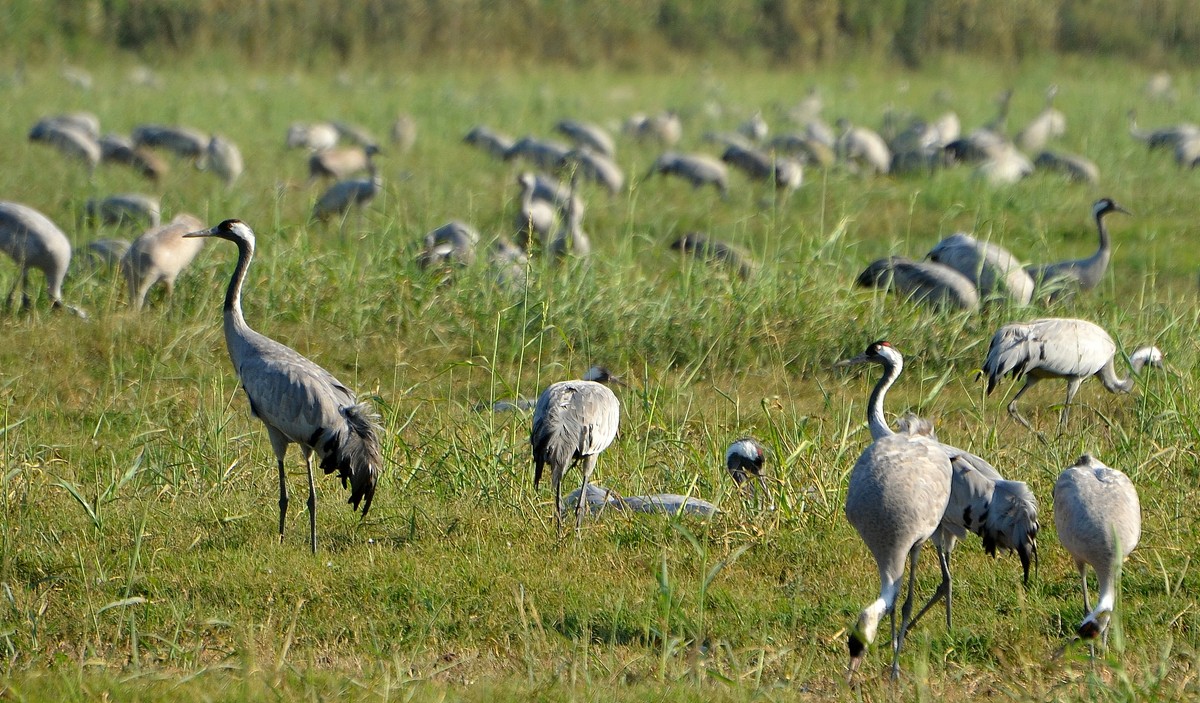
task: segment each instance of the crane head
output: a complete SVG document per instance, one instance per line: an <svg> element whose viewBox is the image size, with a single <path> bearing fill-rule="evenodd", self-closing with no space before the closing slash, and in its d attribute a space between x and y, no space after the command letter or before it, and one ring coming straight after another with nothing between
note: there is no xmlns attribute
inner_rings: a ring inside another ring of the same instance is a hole
<svg viewBox="0 0 1200 703"><path fill-rule="evenodd" d="M883 364L897 361L901 356L898 350L889 342L885 340L880 340L870 344L864 352L852 358L836 362L834 368L840 368L867 363Z"/></svg>
<svg viewBox="0 0 1200 703"><path fill-rule="evenodd" d="M192 232L184 234L184 238L209 237L215 237L235 242L254 244L254 234L248 225L238 219L228 219L209 229Z"/></svg>
<svg viewBox="0 0 1200 703"><path fill-rule="evenodd" d="M621 378L611 373L606 367L597 365L590 367L581 380L596 382L606 384L614 384L622 386L627 385Z"/></svg>
<svg viewBox="0 0 1200 703"><path fill-rule="evenodd" d="M1118 204L1110 198L1105 197L1095 202L1093 206L1093 213L1094 217L1098 218L1113 212L1118 212L1132 216L1132 213Z"/></svg>

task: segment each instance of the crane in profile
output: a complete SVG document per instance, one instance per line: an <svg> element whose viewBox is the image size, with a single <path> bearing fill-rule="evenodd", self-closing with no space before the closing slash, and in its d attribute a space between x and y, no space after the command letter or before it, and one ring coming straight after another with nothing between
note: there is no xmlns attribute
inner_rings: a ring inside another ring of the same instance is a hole
<svg viewBox="0 0 1200 703"><path fill-rule="evenodd" d="M130 305L139 310L143 308L149 288L161 281L166 287L168 296L172 294L175 281L184 268L189 265L202 248L205 240L184 238L184 235L202 227L203 223L193 215L182 213L165 226L150 229L132 242L121 258L120 264L128 286Z"/></svg>
<svg viewBox="0 0 1200 703"><path fill-rule="evenodd" d="M1107 391L1127 393L1133 389L1135 375L1146 365L1161 366L1164 354L1156 347L1142 347L1129 357L1133 375L1121 380L1115 370L1116 344L1104 329L1086 320L1069 318L1044 318L1025 323L1014 323L1003 326L992 337L986 358L979 375L987 377L987 393L991 393L1003 376L1009 375L1016 379L1025 378L1025 383L1008 404L1007 409L1010 415L1031 431L1033 426L1017 411L1016 401L1039 381L1049 378L1062 378L1067 382L1066 395L1059 424L1067 423L1070 404L1084 380L1093 375L1098 376Z"/></svg>
<svg viewBox="0 0 1200 703"><path fill-rule="evenodd" d="M43 214L31 207L15 202L0 201L0 249L14 260L20 270L6 298L6 308L11 308L17 289L22 289L22 307L29 307L31 303L28 287L29 270L34 269L42 271L46 279L47 293L54 309L63 308L83 318L88 317L82 310L62 303L62 287L71 259L71 245L62 230Z"/></svg>
<svg viewBox="0 0 1200 703"><path fill-rule="evenodd" d="M727 196L728 188L728 169L723 162L706 154L696 153L682 153L668 151L659 156L650 167L642 180L647 180L656 174L675 175L689 181L695 189L709 184L717 189L723 198Z"/></svg>
<svg viewBox="0 0 1200 703"><path fill-rule="evenodd" d="M1116 604L1117 579L1122 563L1138 544L1141 531L1140 505L1135 487L1123 472L1109 467L1089 454L1084 454L1074 464L1063 471L1056 482L1053 493L1056 526L1060 542L1072 557L1082 581L1085 617L1077 630L1079 637L1090 640L1101 634L1106 642L1109 622ZM1099 591L1099 600L1095 608L1091 606L1087 584L1086 568L1089 564L1096 573Z"/></svg>
<svg viewBox="0 0 1200 703"><path fill-rule="evenodd" d="M775 506L772 494L766 482L766 478L762 472L766 457L765 447L756 438L745 436L736 440L728 447L725 458L727 470L739 488L744 491L748 486L755 501L761 505L764 499L768 510L774 510ZM762 496L758 493L761 488Z"/></svg>
<svg viewBox="0 0 1200 703"><path fill-rule="evenodd" d="M1111 255L1111 246L1109 234L1104 217L1115 212L1132 214L1109 198L1102 198L1094 203L1092 212L1099 236L1098 250L1091 256L1084 259L1064 261L1050 264L1036 265L1029 265L1024 268L1034 281L1037 287L1048 293L1049 297L1053 300L1076 290L1091 290L1099 284L1107 269Z"/></svg>
<svg viewBox="0 0 1200 703"><path fill-rule="evenodd" d="M931 422L907 412L898 422L901 434L926 436L937 443L950 461L952 470L950 496L938 527L931 538L937 548L943 577L936 592L909 623L910 628L940 600L945 599L947 628L952 625L952 593L949 566L952 552L957 542L971 532L981 537L985 552L994 557L999 550L1016 552L1022 564L1024 583L1028 583L1030 564L1037 556L1036 536L1040 528L1036 498L1024 482L1006 480L989 462L974 454L938 441ZM903 370L903 356L889 344L880 342L869 346L864 353L834 365L841 368L868 362L884 366L884 375L869 399L867 416L870 434L876 441L895 434L887 422L884 412L884 400L887 392Z"/></svg>
<svg viewBox="0 0 1200 703"><path fill-rule="evenodd" d="M585 489L596 466L598 455L611 444L617 434L620 410L616 396L605 383L623 383L605 368L596 366L589 369L582 380L563 381L552 384L542 393L535 406L530 440L535 464L534 487L538 487L545 465L549 463L555 499L555 520L560 535L562 530L562 509L561 482L564 473L571 465L582 462L581 490L576 507L576 529L580 530L585 512Z"/></svg>
<svg viewBox="0 0 1200 703"><path fill-rule="evenodd" d="M949 458L936 441L920 433L892 433L888 430L864 450L851 471L845 504L845 514L871 552L878 568L881 584L879 597L862 610L848 637L849 677L858 669L884 615L891 614L892 678L899 676L899 655L911 620L916 570L921 549L938 528L950 499L952 470ZM862 363L857 359L884 364L886 372L872 392L867 420L872 421L873 408L881 407L882 398L903 367L902 355L889 343L882 340L871 344L863 354L845 363ZM906 559L909 563L908 593L903 606L900 629L896 629L895 606L901 589ZM948 565L942 560L943 574L948 573Z"/></svg>
<svg viewBox="0 0 1200 703"><path fill-rule="evenodd" d="M313 207L311 219L324 222L334 217L344 217L353 207L360 211L376 197L382 188L382 179L372 156L380 152L376 149L366 151L368 177L364 179L347 179L336 182L321 195Z"/></svg>
<svg viewBox="0 0 1200 703"><path fill-rule="evenodd" d="M289 444L298 444L305 462L309 485L308 502L311 550L316 553L316 485L310 456L315 453L326 475L336 471L343 485L352 491L348 501L356 509L361 505L364 519L370 509L382 463L377 417L368 403L358 401L353 391L320 366L294 350L251 329L245 321L241 305L242 288L256 246L253 230L240 220L228 219L207 230L188 233L184 237L215 237L235 243L240 254L227 290L224 306L224 332L231 361L250 402L251 414L264 422L277 463L280 486L279 503L279 537L282 542L289 501L284 460Z"/></svg>
<svg viewBox="0 0 1200 703"><path fill-rule="evenodd" d="M700 232L690 232L670 243L671 249L728 269L742 280L747 280L752 277L757 269L757 264L747 251L735 245L712 238Z"/></svg>
<svg viewBox="0 0 1200 703"><path fill-rule="evenodd" d="M244 161L240 150L234 142L220 135L213 135L208 142L204 159L205 167L219 177L227 187L231 187L244 171Z"/></svg>
<svg viewBox="0 0 1200 703"><path fill-rule="evenodd" d="M956 269L934 261L915 261L899 255L873 261L856 279L856 286L890 290L907 300L924 303L938 309L950 309L967 310L978 307L979 296L974 283Z"/></svg>

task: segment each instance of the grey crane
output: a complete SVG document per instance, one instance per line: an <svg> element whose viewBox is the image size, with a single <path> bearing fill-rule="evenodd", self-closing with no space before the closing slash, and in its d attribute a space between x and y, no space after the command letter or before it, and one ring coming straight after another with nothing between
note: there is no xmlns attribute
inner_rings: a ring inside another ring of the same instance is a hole
<svg viewBox="0 0 1200 703"><path fill-rule="evenodd" d="M29 134L29 141L42 143L52 146L66 156L84 162L92 172L99 163L102 153L100 145L94 137L70 123L51 120L41 120L33 127Z"/></svg>
<svg viewBox="0 0 1200 703"><path fill-rule="evenodd" d="M144 177L157 183L170 169L166 161L148 149L135 147L129 138L116 134L107 134L100 138L101 158L101 163L116 163L128 166L132 168Z"/></svg>
<svg viewBox="0 0 1200 703"><path fill-rule="evenodd" d="M642 179L645 180L656 174L676 175L690 182L695 189L709 184L717 189L723 198L727 195L728 185L728 168L719 160L706 154L694 153L665 152L656 159Z"/></svg>
<svg viewBox="0 0 1200 703"><path fill-rule="evenodd" d="M286 139L286 147L291 148L301 148L316 151L322 151L335 147L340 136L335 126L327 122L307 123L297 122L289 126Z"/></svg>
<svg viewBox="0 0 1200 703"><path fill-rule="evenodd" d="M585 149L572 149L564 158L559 166L559 170L581 175L587 180L600 184L613 195L619 194L625 184L625 175L621 168L608 156Z"/></svg>
<svg viewBox="0 0 1200 703"><path fill-rule="evenodd" d="M34 131L40 127L44 128L53 125L61 125L73 128L84 133L96 141L100 136L100 119L92 112L73 112L44 117L35 124Z"/></svg>
<svg viewBox="0 0 1200 703"><path fill-rule="evenodd" d="M133 241L121 259L121 269L125 276L129 293L130 304L139 311L144 305L148 291L155 284L161 282L166 286L168 296L172 294L175 281L184 268L190 264L202 248L205 240L186 238L182 236L203 227L203 223L193 215L184 213L178 215L164 226L150 229Z"/></svg>
<svg viewBox="0 0 1200 703"><path fill-rule="evenodd" d="M672 111L666 111L657 114L648 116L641 113L637 113L626 120L623 129L625 133L639 140L648 141L654 141L665 147L670 147L678 143L682 135L682 123L678 115Z"/></svg>
<svg viewBox="0 0 1200 703"><path fill-rule="evenodd" d="M745 490L748 486L755 501L760 504L765 500L768 510L774 510L775 506L773 496L766 482L763 470L766 458L766 449L758 440L750 436L744 436L734 441L728 448L725 456L726 468L740 489ZM758 493L761 488L762 496Z"/></svg>
<svg viewBox="0 0 1200 703"><path fill-rule="evenodd" d="M6 298L6 307L11 308L16 291L20 286L22 293L22 303L24 307L30 306L31 300L28 290L28 279L30 268L42 271L46 279L47 293L54 308L65 308L83 318L88 317L82 310L64 304L62 298L62 284L68 269L71 257L71 246L65 234L46 216L33 208L16 202L0 201L0 249L15 261L20 270Z"/></svg>
<svg viewBox="0 0 1200 703"><path fill-rule="evenodd" d="M555 226L558 219L558 210L552 202L538 195L536 176L531 172L522 172L516 180L521 189L518 200L518 211L513 219L518 241L527 251L532 247L531 242L535 240L541 243L548 242L555 230ZM565 202L570 202L571 198L569 194Z"/></svg>
<svg viewBox="0 0 1200 703"><path fill-rule="evenodd" d="M936 441L950 461L952 470L950 495L938 527L932 538L938 552L943 577L938 589L910 622L910 627L941 599L945 599L947 628L952 624L952 593L949 567L952 552L957 542L971 532L981 536L985 552L994 557L999 550L1016 552L1022 564L1024 582L1028 583L1030 563L1037 558L1036 536L1040 528L1036 498L1024 482L1008 481L988 462L977 455L938 441L931 423L910 413L901 418L898 424L901 434L922 435ZM872 392L867 409L868 425L873 439L878 440L895 434L887 423L884 411L884 396L903 370L903 356L887 342L876 342L856 357L839 362L835 366L844 367L867 362L884 366L884 376Z"/></svg>
<svg viewBox="0 0 1200 703"><path fill-rule="evenodd" d="M1030 153L1042 150L1050 140L1064 135L1066 131L1066 116L1052 105L1058 91L1058 85L1051 85L1047 90L1045 98L1045 107L1017 135L1015 142L1023 150Z"/></svg>
<svg viewBox="0 0 1200 703"><path fill-rule="evenodd" d="M589 482L587 485L568 494L564 504L564 510L568 510L582 499L589 514L598 514L605 510L645 514L686 515L706 518L715 515L719 510L713 503L688 495L665 493L635 496L622 496L612 489Z"/></svg>
<svg viewBox="0 0 1200 703"><path fill-rule="evenodd" d="M316 486L310 456L315 452L326 475L336 470L344 488L350 487L349 503L357 510L361 502L364 519L371 505L382 463L376 416L368 403L358 401L354 393L323 368L292 349L249 328L244 318L241 302L242 287L255 249L255 235L247 224L233 219L224 221L210 229L189 233L184 237L215 237L236 243L239 254L224 302L224 331L230 359L250 403L251 414L264 422L276 460L280 484L279 507L280 511L279 536L282 542L289 499L284 461L289 444L298 444L305 462L309 486L308 502L311 550L316 553Z"/></svg>
<svg viewBox="0 0 1200 703"><path fill-rule="evenodd" d="M461 266L468 266L475 261L475 250L480 238L479 232L473 227L463 222L455 220L438 227L425 235L422 244L422 250L417 260L418 266L423 269L448 265Z"/></svg>
<svg viewBox="0 0 1200 703"><path fill-rule="evenodd" d="M670 248L709 262L725 266L742 280L747 280L757 271L757 265L747 252L732 244L711 238L699 232L690 232L672 242Z"/></svg>
<svg viewBox="0 0 1200 703"><path fill-rule="evenodd" d="M1058 476L1053 493L1056 527L1060 541L1072 558L1082 580L1085 618L1076 631L1081 638L1092 639L1102 634L1107 640L1107 628L1116 604L1117 577L1122 563L1138 544L1141 531L1141 519L1139 499L1134 485L1123 472L1109 467L1090 455L1085 454ZM1099 599L1094 610L1090 602L1085 568L1089 565L1095 570L1098 583Z"/></svg>
<svg viewBox="0 0 1200 703"><path fill-rule="evenodd" d="M1006 125L1013 91L1009 89L1004 91L996 98L997 112L991 121L981 127L975 129L966 135L949 141L946 146L946 156L950 161L970 163L982 161L988 158L995 149L1010 144L1006 135Z"/></svg>
<svg viewBox="0 0 1200 703"><path fill-rule="evenodd" d="M494 131L484 126L479 125L472 128L463 139L464 143L474 146L496 158L503 160L516 141L510 137Z"/></svg>
<svg viewBox="0 0 1200 703"><path fill-rule="evenodd" d="M339 181L330 186L318 199L313 207L311 220L326 221L333 217L344 217L353 207L360 211L376 197L382 188L382 179L373 158L368 158L367 167L367 179L348 179Z"/></svg>
<svg viewBox="0 0 1200 703"><path fill-rule="evenodd" d="M591 253L591 246L590 239L583 229L582 224L584 209L581 202L574 194L577 179L572 179L572 194L563 213L563 218L557 231L547 247L549 253L554 259L558 260L570 254L576 257L585 257Z"/></svg>
<svg viewBox="0 0 1200 703"><path fill-rule="evenodd" d="M615 143L611 135L603 128L593 123L588 122L565 119L556 123L555 130L565 136L577 145L607 157L611 160L615 155Z"/></svg>
<svg viewBox="0 0 1200 703"><path fill-rule="evenodd" d="M803 134L789 134L777 135L769 141L766 146L768 150L780 155L790 157L803 164L814 164L823 168L831 167L836 161L836 155L833 148L818 140Z"/></svg>
<svg viewBox="0 0 1200 703"><path fill-rule="evenodd" d="M93 265L111 267L116 267L120 265L121 261L131 244L128 240L116 238L103 238L91 242L87 245L88 261Z"/></svg>
<svg viewBox="0 0 1200 703"><path fill-rule="evenodd" d="M878 288L892 291L905 299L928 304L935 308L968 310L978 307L979 297L974 283L959 271L943 264L931 261L913 261L905 257L891 256L873 262L856 278L856 285L861 287Z"/></svg>
<svg viewBox="0 0 1200 703"><path fill-rule="evenodd" d="M333 121L331 124L338 133L339 137L355 143L364 148L368 146L379 144L379 140L368 130L358 125L342 121Z"/></svg>
<svg viewBox="0 0 1200 703"><path fill-rule="evenodd" d="M1193 123L1181 123L1174 125L1170 125L1147 131L1140 130L1137 125L1135 110L1130 110L1128 114L1129 126L1129 132L1131 136L1145 143L1150 150L1161 149L1175 150L1182 143L1193 139L1200 135L1200 127Z"/></svg>
<svg viewBox="0 0 1200 703"><path fill-rule="evenodd" d="M560 534L562 529L562 512L561 483L564 472L573 464L582 462L581 490L589 483L599 454L611 444L617 434L620 410L618 399L605 383L622 383L604 367L591 367L582 380L556 382L549 386L540 396L535 407L530 439L535 464L534 487L538 487L545 465L549 463L555 499L555 519ZM581 527L586 503L582 492L576 506L576 530Z"/></svg>
<svg viewBox="0 0 1200 703"><path fill-rule="evenodd" d="M345 179L367 170L373 157L380 153L379 148L373 144L366 147L357 147L333 148L312 153L309 157L308 162L309 178L310 182L323 178L331 178L337 180Z"/></svg>
<svg viewBox="0 0 1200 703"><path fill-rule="evenodd" d="M132 130L131 138L135 147L160 148L173 153L178 157L192 160L199 164L205 158L211 137L196 129L184 126L174 126L146 124L137 126Z"/></svg>
<svg viewBox="0 0 1200 703"><path fill-rule="evenodd" d="M1035 169L1056 172L1062 174L1070 181L1098 185L1100 177L1099 167L1094 162L1081 155L1077 154L1046 150L1039 153L1033 161Z"/></svg>
<svg viewBox="0 0 1200 703"><path fill-rule="evenodd" d="M1016 401L1036 383L1046 378L1063 378L1066 382L1066 396L1060 419L1061 425L1067 422L1071 402L1084 380L1093 375L1098 376L1107 391L1127 393L1133 388L1134 378L1119 379L1115 370L1116 346L1109 334L1099 326L1086 320L1066 318L1044 318L1025 323L1014 323L1002 326L993 336L980 375L987 376L987 393L991 393L1003 376L1010 375L1015 379L1025 378L1025 383L1008 404L1009 415L1031 430L1032 426L1017 410ZM1161 366L1163 355L1157 347L1142 347L1129 357L1133 375L1138 374L1145 365Z"/></svg>
<svg viewBox="0 0 1200 703"><path fill-rule="evenodd" d="M1110 238L1105 221L1106 216L1114 212L1132 214L1109 198L1102 198L1093 203L1092 214L1098 231L1099 243L1097 251L1091 256L1083 259L1065 261L1049 264L1025 266L1025 270L1031 276L1038 288L1047 292L1052 300L1077 290L1091 290L1099 284L1107 269L1111 254Z"/></svg>
<svg viewBox="0 0 1200 703"><path fill-rule="evenodd" d="M836 153L839 158L851 171L878 174L887 174L890 170L892 159L891 151L882 137L869 128L853 125L847 120L843 118L838 120L837 127L840 133L836 145Z"/></svg>
<svg viewBox="0 0 1200 703"><path fill-rule="evenodd" d="M522 288L527 280L528 255L523 249L504 237L498 237L493 243L488 253L489 263L495 273L495 278L497 285L504 289L515 290Z"/></svg>
<svg viewBox="0 0 1200 703"><path fill-rule="evenodd" d="M761 111L757 111L738 126L738 132L753 143L760 143L766 140L769 133L769 126L763 116Z"/></svg>
<svg viewBox="0 0 1200 703"><path fill-rule="evenodd" d="M845 514L871 552L878 568L881 584L879 597L862 610L848 637L850 659L848 676L853 677L874 637L884 614L891 614L893 657L892 678L899 676L899 656L911 618L916 569L921 548L937 531L950 499L952 470L950 461L940 445L928 436L906 433L882 435L862 452L851 471L845 505ZM863 357L880 364L886 359L894 361L873 391L871 407L898 375L903 358L888 342L880 340L869 346ZM903 606L901 625L897 633L895 607L901 588L906 558L909 563L908 593ZM943 561L943 573L948 575L948 565Z"/></svg>
<svg viewBox="0 0 1200 703"><path fill-rule="evenodd" d="M526 136L516 141L504 154L504 160L511 161L519 158L547 171L552 171L558 168L566 156L572 150L570 146L560 142L538 139L530 136Z"/></svg>
<svg viewBox="0 0 1200 703"><path fill-rule="evenodd" d="M928 260L951 267L964 275L974 283L982 298L1003 297L1018 305L1027 305L1031 301L1035 286L1033 281L1019 260L1005 249L991 242L979 240L968 234L960 232L945 238L935 245L927 255Z"/></svg>
<svg viewBox="0 0 1200 703"><path fill-rule="evenodd" d="M989 185L995 187L1013 184L1032 174L1035 170L1033 162L1013 145L1006 142L988 150L987 157L976 167L975 176L985 181Z"/></svg>
<svg viewBox="0 0 1200 703"><path fill-rule="evenodd" d="M726 148L721 157L723 161L737 168L754 180L770 182L777 188L789 193L799 188L803 179L803 169L798 161L784 157L773 157L753 147L747 148L731 145Z"/></svg>
<svg viewBox="0 0 1200 703"><path fill-rule="evenodd" d="M151 227L158 227L161 223L161 207L158 197L140 193L122 193L100 198L92 198L85 202L85 217L91 220L96 220L106 225L119 225L125 223L144 223Z"/></svg>
<svg viewBox="0 0 1200 703"><path fill-rule="evenodd" d="M400 153L405 153L411 150L415 144L417 137L417 124L415 119L410 115L402 115L398 116L392 124L390 132L390 136L391 142Z"/></svg>
<svg viewBox="0 0 1200 703"><path fill-rule="evenodd" d="M208 142L203 160L206 169L218 176L227 187L233 185L244 171L244 161L240 150L234 142L220 135L213 135Z"/></svg>

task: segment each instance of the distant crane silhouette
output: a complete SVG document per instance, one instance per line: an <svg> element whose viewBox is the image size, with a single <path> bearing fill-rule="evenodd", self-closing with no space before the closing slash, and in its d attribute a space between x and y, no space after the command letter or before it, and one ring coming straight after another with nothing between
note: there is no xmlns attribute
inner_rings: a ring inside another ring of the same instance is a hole
<svg viewBox="0 0 1200 703"><path fill-rule="evenodd" d="M974 283L981 297L1003 296L1018 305L1029 305L1034 291L1034 282L1017 258L1007 250L991 242L980 240L966 233L960 232L945 238L936 244L927 255L928 260L948 266L960 272Z"/></svg>
<svg viewBox="0 0 1200 703"><path fill-rule="evenodd" d="M582 380L557 382L548 387L540 396L535 407L530 439L535 463L534 487L538 487L545 465L549 463L555 499L555 519L560 534L562 529L562 512L561 481L566 470L573 464L582 462L581 492L588 484L600 453L609 446L617 434L620 410L618 398L604 383L621 383L604 367L591 367ZM582 491L576 506L576 530L581 528L586 505Z"/></svg>
<svg viewBox="0 0 1200 703"><path fill-rule="evenodd" d="M1008 404L1009 415L1031 430L1032 426L1017 410L1016 401L1036 383L1047 378L1063 378L1068 385L1060 422L1064 425L1068 418L1070 404L1083 381L1094 375L1099 377L1105 388L1111 392L1128 393L1134 386L1134 378L1121 379L1116 376L1114 361L1117 346L1105 330L1089 321L1067 318L1044 318L1025 323L1014 323L1003 326L993 336L980 375L987 375L987 391L989 395L1002 377L1008 374L1017 379L1025 377L1025 383ZM1144 347L1131 354L1130 361L1134 376L1146 365L1161 366L1163 355L1157 347Z"/></svg>
<svg viewBox="0 0 1200 703"><path fill-rule="evenodd" d="M289 499L284 464L287 446L298 444L305 461L309 484L310 546L316 553L316 488L310 456L315 452L326 475L337 470L343 486L352 490L348 501L356 510L362 503L362 516L368 515L382 463L376 416L367 403L360 403L353 392L324 369L292 349L251 329L244 319L241 303L242 288L255 248L255 235L247 224L231 218L210 229L189 233L184 237L215 237L235 243L240 253L226 295L224 306L224 331L230 358L249 400L252 415L264 422L277 461L280 486L279 508L280 512L279 536L282 542Z"/></svg>
<svg viewBox="0 0 1200 703"><path fill-rule="evenodd" d="M1104 464L1090 455L1085 454L1061 473L1054 487L1055 524L1060 541L1073 559L1082 581L1085 618L1076 631L1081 638L1092 639L1101 634L1107 639L1107 628L1116 604L1117 577L1122 563L1138 544L1141 531L1140 505L1135 487L1125 474ZM1094 610L1091 605L1087 585L1086 568L1090 564L1097 574L1099 600Z"/></svg>
<svg viewBox="0 0 1200 703"><path fill-rule="evenodd" d="M966 310L978 307L979 297L974 283L957 270L940 263L929 261L914 261L898 255L873 261L856 279L856 286L882 288L893 291L902 298L928 304L936 308L942 308Z"/></svg>
<svg viewBox="0 0 1200 703"><path fill-rule="evenodd" d="M665 152L653 163L643 178L645 181L655 174L676 175L690 182L695 189L709 184L716 188L723 198L727 195L728 185L728 168L719 160L706 154L692 153Z"/></svg>
<svg viewBox="0 0 1200 703"><path fill-rule="evenodd" d="M336 182L321 195L313 207L311 220L326 221L331 218L344 216L352 209L356 208L360 211L376 197L382 188L382 180L372 157L378 151L367 151L367 163L368 179L349 179Z"/></svg>

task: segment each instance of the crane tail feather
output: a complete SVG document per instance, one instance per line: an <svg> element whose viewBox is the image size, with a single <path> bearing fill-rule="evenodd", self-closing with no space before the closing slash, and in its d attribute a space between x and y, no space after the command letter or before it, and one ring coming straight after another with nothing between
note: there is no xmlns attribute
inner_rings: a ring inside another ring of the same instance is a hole
<svg viewBox="0 0 1200 703"><path fill-rule="evenodd" d="M378 417L366 402L344 407L340 411L346 423L340 432L330 432L320 429L313 433L313 445L321 459L320 467L326 475L337 471L343 487L350 490L351 494L347 501L357 511L361 505L362 516L367 516L373 500L376 484L382 463L382 456L378 436Z"/></svg>

